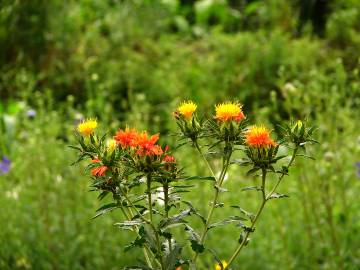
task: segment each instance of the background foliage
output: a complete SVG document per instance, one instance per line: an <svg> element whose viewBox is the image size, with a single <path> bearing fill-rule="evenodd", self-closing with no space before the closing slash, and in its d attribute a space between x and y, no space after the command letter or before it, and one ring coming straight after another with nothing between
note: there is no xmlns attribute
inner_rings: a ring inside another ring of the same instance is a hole
<svg viewBox="0 0 360 270"><path fill-rule="evenodd" d="M87 176L78 168L69 166L76 154L66 147L74 141L73 134L74 124L85 116L97 116L104 130L114 131L127 123L169 136L176 128L171 113L181 99L194 99L204 114L212 114L214 102L234 99L241 101L250 121L270 123L275 129L278 122L293 118L308 118L319 127L316 139L323 143L314 150L317 161L303 166L301 161L297 163L297 169L281 188L292 198L271 204L260 223L254 240L239 258L241 269L359 269L360 218L358 196L360 190L359 173L355 164L360 160L359 108L360 102L359 60L360 38L360 2L356 0L341 1L229 0L154 0L118 1L114 0L46 1L40 0L20 1L3 0L0 5L0 155L11 159L10 173L0 173L1 202L0 221L0 269L118 269L137 258L135 253L125 253L120 247L129 240L112 225L117 219L117 213L90 221L98 205L95 194L88 191ZM254 198L258 194L239 191L253 181L233 169L225 185L232 191L224 195L224 201L237 202L240 194L245 206L255 209ZM184 149L176 153L188 172L204 174L204 168L197 164L194 151ZM234 243L224 242L222 234L230 235L235 231L229 227L218 230L218 236L209 239L209 245L224 246L222 257ZM190 197L201 211L208 199L195 194ZM213 269L214 262L210 254L204 264L204 269ZM175 144L170 135L166 143ZM211 188L204 186L205 197Z"/></svg>

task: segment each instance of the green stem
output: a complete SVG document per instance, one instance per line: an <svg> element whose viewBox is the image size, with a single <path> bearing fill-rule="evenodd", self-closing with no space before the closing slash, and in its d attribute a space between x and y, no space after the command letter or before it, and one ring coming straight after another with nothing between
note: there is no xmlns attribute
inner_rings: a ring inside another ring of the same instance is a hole
<svg viewBox="0 0 360 270"><path fill-rule="evenodd" d="M165 216L167 218L169 218L169 208L168 204L169 198L169 187L168 183L166 183L163 185L164 199ZM169 253L172 249L172 246L171 239L168 239L169 251Z"/></svg>
<svg viewBox="0 0 360 270"><path fill-rule="evenodd" d="M218 182L218 180L209 162L202 151L197 141L194 141L194 144L197 150L203 159L207 166L213 177L215 178L216 182Z"/></svg>
<svg viewBox="0 0 360 270"><path fill-rule="evenodd" d="M151 252L147 246L143 246L142 250L147 264L150 268L152 268L152 264L148 254L148 252L151 253ZM120 208L122 211L126 219L130 221L131 219L132 221L132 215L130 213L126 213L125 209L121 206ZM139 230L138 230L137 226L133 226L138 236L140 236L139 234ZM119 205L119 200L118 203Z"/></svg>
<svg viewBox="0 0 360 270"><path fill-rule="evenodd" d="M270 198L274 193L281 182L283 178L286 174L284 173L282 173L277 182L274 186L273 188L267 196L267 200L271 199ZM296 156L298 149L298 147L296 147L293 151L293 153L291 159L288 164L286 168L287 168L288 171L289 168L292 164Z"/></svg>
<svg viewBox="0 0 360 270"><path fill-rule="evenodd" d="M148 199L149 215L150 223L153 223L152 206L152 201L151 184L151 176L150 173L147 177L147 189Z"/></svg>
<svg viewBox="0 0 360 270"><path fill-rule="evenodd" d="M262 184L261 188L262 194L262 201L260 206L254 218L255 219L252 219L250 228L246 233L243 239L243 240L236 249L232 256L230 258L228 262L228 266L229 268L239 254L242 249L246 244L248 242L248 238L250 234L254 229L256 223L264 208L267 201L271 199L271 197L275 192L277 188L286 174L285 172L281 174L281 175L271 191L266 195L265 185L266 183L266 170L264 167L262 170ZM292 157L291 158L287 166L286 165L286 170L290 169L289 168L292 164L296 156L298 149L298 145L293 151Z"/></svg>
<svg viewBox="0 0 360 270"><path fill-rule="evenodd" d="M162 270L166 269L165 268L163 261L163 258L161 252L161 244L158 232L156 229L155 225L154 227L152 208L152 202L151 183L151 173L150 173L148 174L147 175L147 180L146 178L147 184L148 203L149 211L149 216L150 220L149 224L152 228L154 232L157 244L157 248L159 253L161 268Z"/></svg>
<svg viewBox="0 0 360 270"><path fill-rule="evenodd" d="M126 199L130 206L134 209L136 213L140 218L140 219L144 221L145 223L150 224L150 221L143 216L137 209L136 207L129 198L126 193L123 193L123 195Z"/></svg>
<svg viewBox="0 0 360 270"><path fill-rule="evenodd" d="M159 251L161 251L161 248L157 232L155 226L140 213L127 195L122 189L121 191L122 193L125 198L129 204L135 211L136 213L140 218L142 220L152 228L156 237ZM162 260L162 256L159 261L150 250L148 247L146 247L147 251L153 256L156 263L163 269L164 269L163 263ZM130 207L128 211L132 213L129 215L133 216L131 209ZM133 218L129 219L132 220L132 219Z"/></svg>
<svg viewBox="0 0 360 270"><path fill-rule="evenodd" d="M262 197L262 202L254 218L251 223L250 229L248 229L243 239L243 240L237 248L231 257L228 262L228 267L230 267L230 266L236 258L242 249L248 241L248 238L250 234L254 229L256 222L258 219L263 210L266 203L265 185L266 181L266 169L263 168L262 171L262 183L261 187Z"/></svg>
<svg viewBox="0 0 360 270"><path fill-rule="evenodd" d="M215 208L217 204L220 191L226 172L230 162L231 153L231 149L229 152L225 152L228 154L224 157L223 162L223 166L219 179L216 179L216 177L211 167L206 158L203 154L200 148L197 143L198 142L195 142L195 146L207 164L213 175L216 181L214 199L213 199L211 207L207 217L205 226L200 238L200 243L202 246L205 242L205 238L209 229L209 227ZM199 254L200 253L196 252L193 257L192 259L194 263L195 263Z"/></svg>

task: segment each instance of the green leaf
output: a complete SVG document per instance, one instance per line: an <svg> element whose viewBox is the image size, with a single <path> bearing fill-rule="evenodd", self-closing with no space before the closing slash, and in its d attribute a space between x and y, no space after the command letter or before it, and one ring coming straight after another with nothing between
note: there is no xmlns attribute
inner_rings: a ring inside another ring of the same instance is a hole
<svg viewBox="0 0 360 270"><path fill-rule="evenodd" d="M182 200L181 202L187 205L191 208L193 214L200 218L202 222L205 226L206 222L206 220L194 207L191 202L186 201Z"/></svg>
<svg viewBox="0 0 360 270"><path fill-rule="evenodd" d="M184 210L178 214L166 219L162 220L158 226L161 231L165 231L167 229L177 226L183 225L188 222L182 219L187 216L191 215L192 211L192 209L187 209L185 210Z"/></svg>
<svg viewBox="0 0 360 270"><path fill-rule="evenodd" d="M255 230L255 228L253 228L242 223L240 223L236 226L243 228L244 231L247 232L254 232Z"/></svg>
<svg viewBox="0 0 360 270"><path fill-rule="evenodd" d="M241 189L241 191L245 191L252 190L261 191L261 187L253 186L248 186L250 187L245 187Z"/></svg>
<svg viewBox="0 0 360 270"><path fill-rule="evenodd" d="M240 210L240 212L250 219L251 221L255 216L253 213L249 212L238 206L231 206L232 208L236 208Z"/></svg>
<svg viewBox="0 0 360 270"><path fill-rule="evenodd" d="M128 266L122 269L125 270L154 270L146 266Z"/></svg>
<svg viewBox="0 0 360 270"><path fill-rule="evenodd" d="M175 185L172 187L177 188L191 188L195 186L196 185Z"/></svg>
<svg viewBox="0 0 360 270"><path fill-rule="evenodd" d="M247 166L252 164L252 162L248 159L236 159L232 161L231 164L236 164L240 166Z"/></svg>
<svg viewBox="0 0 360 270"><path fill-rule="evenodd" d="M125 229L132 230L134 226L138 226L143 224L143 221L139 220L132 220L130 221L126 221L118 223L115 223L114 225L123 229Z"/></svg>
<svg viewBox="0 0 360 270"><path fill-rule="evenodd" d="M98 196L98 200L100 200L100 201L104 199L110 192L108 191L102 191Z"/></svg>
<svg viewBox="0 0 360 270"><path fill-rule="evenodd" d="M205 249L204 245L200 244L200 237L193 228L186 224L185 225L185 230L186 232L189 236L190 244L191 242L191 247L195 252L202 253Z"/></svg>
<svg viewBox="0 0 360 270"><path fill-rule="evenodd" d="M211 224L208 228L209 230L213 228L220 227L218 226L223 226L229 224L241 221L246 221L246 219L242 217L238 216L232 216L222 221Z"/></svg>
<svg viewBox="0 0 360 270"><path fill-rule="evenodd" d="M203 244L200 244L200 242L192 240L190 240L191 244L191 247L193 251L198 253L200 254L204 252L205 248Z"/></svg>
<svg viewBox="0 0 360 270"><path fill-rule="evenodd" d="M82 150L80 147L76 146L68 145L68 147L79 151L81 152Z"/></svg>
<svg viewBox="0 0 360 270"><path fill-rule="evenodd" d="M285 198L290 197L288 195L284 194L275 193L271 195L268 199L274 199Z"/></svg>
<svg viewBox="0 0 360 270"><path fill-rule="evenodd" d="M114 210L115 209L119 208L119 205L116 203L111 203L104 205L98 209L96 211L96 215L91 218L94 219L108 212L110 212Z"/></svg>
<svg viewBox="0 0 360 270"><path fill-rule="evenodd" d="M143 247L146 242L145 238L141 237L136 238L133 242L132 242L128 245L124 247L124 252L126 252L132 249L132 248L139 247Z"/></svg>
<svg viewBox="0 0 360 270"><path fill-rule="evenodd" d="M216 179L214 177L210 176L205 177L197 176L190 176L192 177L187 177L183 179L186 180L205 180L216 181Z"/></svg>
<svg viewBox="0 0 360 270"><path fill-rule="evenodd" d="M248 176L254 174L259 170L261 169L259 167L255 167L251 169L247 172L247 174Z"/></svg>
<svg viewBox="0 0 360 270"><path fill-rule="evenodd" d="M286 157L288 156L286 155L282 155L277 157L273 159L272 160L273 164L274 163L280 160L281 159L285 158Z"/></svg>
<svg viewBox="0 0 360 270"><path fill-rule="evenodd" d="M150 226L151 225L146 224L140 228L139 233L141 235L146 239L150 246L151 250L156 250L157 248L157 242L156 237L154 231Z"/></svg>
<svg viewBox="0 0 360 270"><path fill-rule="evenodd" d="M315 158L311 156L303 154L297 154L296 156L304 157L312 160L315 160Z"/></svg>

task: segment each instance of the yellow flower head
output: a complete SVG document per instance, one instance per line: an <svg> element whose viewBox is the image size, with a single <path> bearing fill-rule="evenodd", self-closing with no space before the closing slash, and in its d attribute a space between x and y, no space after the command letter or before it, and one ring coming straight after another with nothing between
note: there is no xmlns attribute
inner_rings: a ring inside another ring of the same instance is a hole
<svg viewBox="0 0 360 270"><path fill-rule="evenodd" d="M107 142L107 150L111 153L115 150L117 146L117 142L113 139L109 139Z"/></svg>
<svg viewBox="0 0 360 270"><path fill-rule="evenodd" d="M80 123L77 127L78 132L85 136L89 136L97 126L98 124L96 120L94 119L88 119Z"/></svg>
<svg viewBox="0 0 360 270"><path fill-rule="evenodd" d="M245 118L245 116L243 113L241 104L237 102L225 102L227 103L222 103L215 106L216 115L215 117L217 120L222 122L233 121L239 122Z"/></svg>
<svg viewBox="0 0 360 270"><path fill-rule="evenodd" d="M227 262L223 260L222 262L223 268L224 269L226 269L227 265L228 266ZM216 264L216 266L215 270L222 270L221 266L218 264Z"/></svg>
<svg viewBox="0 0 360 270"><path fill-rule="evenodd" d="M266 127L262 126L258 126L254 125L256 126L251 127L249 131L246 132L245 137L246 144L249 146L259 148L263 148L271 146L276 146L276 144L270 137L270 132Z"/></svg>
<svg viewBox="0 0 360 270"><path fill-rule="evenodd" d="M177 108L177 112L181 115L186 119L190 119L195 111L196 111L197 107L197 106L194 102L190 101L185 101L187 102L182 102L180 106Z"/></svg>

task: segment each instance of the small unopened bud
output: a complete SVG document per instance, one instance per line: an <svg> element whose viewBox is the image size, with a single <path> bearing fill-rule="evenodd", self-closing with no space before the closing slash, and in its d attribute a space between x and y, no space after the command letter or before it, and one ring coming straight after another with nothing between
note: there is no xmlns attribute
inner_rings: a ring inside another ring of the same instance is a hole
<svg viewBox="0 0 360 270"><path fill-rule="evenodd" d="M116 141L113 139L109 139L107 142L107 148L108 152L112 153L115 149L116 149L117 145Z"/></svg>
<svg viewBox="0 0 360 270"><path fill-rule="evenodd" d="M292 129L293 133L296 129L299 130L302 128L303 125L303 122L300 120L299 120L293 125Z"/></svg>

